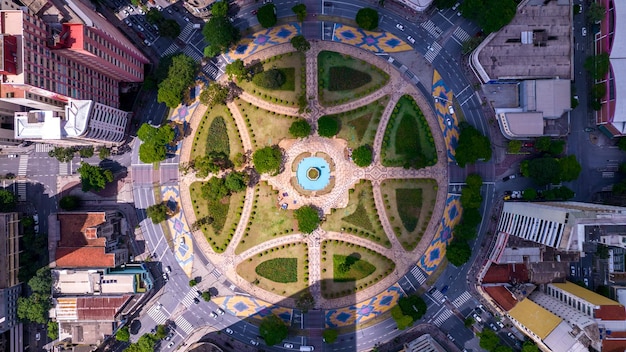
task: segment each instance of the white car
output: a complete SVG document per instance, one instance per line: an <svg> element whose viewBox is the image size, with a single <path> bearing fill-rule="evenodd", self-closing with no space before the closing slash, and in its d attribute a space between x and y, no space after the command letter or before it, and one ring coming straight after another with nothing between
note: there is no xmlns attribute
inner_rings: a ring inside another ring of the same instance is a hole
<svg viewBox="0 0 626 352"><path fill-rule="evenodd" d="M587 35L587 31L586 27L582 27L582 36L586 36Z"/></svg>
<svg viewBox="0 0 626 352"><path fill-rule="evenodd" d="M504 325L501 321L496 321L496 324L502 329L504 329L505 326Z"/></svg>
<svg viewBox="0 0 626 352"><path fill-rule="evenodd" d="M140 8L137 9L137 10L139 14L143 15L146 13Z"/></svg>
<svg viewBox="0 0 626 352"><path fill-rule="evenodd" d="M225 314L224 310L223 310L220 308L219 307L216 311L219 315L223 315Z"/></svg>
<svg viewBox="0 0 626 352"><path fill-rule="evenodd" d="M210 314L210 318L211 317L215 319L218 317L216 313L215 312L211 312Z"/></svg>
<svg viewBox="0 0 626 352"><path fill-rule="evenodd" d="M127 26L132 27L132 23L127 19L124 20L124 21Z"/></svg>
<svg viewBox="0 0 626 352"><path fill-rule="evenodd" d="M452 8L453 12L454 11L460 6L460 4L458 1Z"/></svg>
<svg viewBox="0 0 626 352"><path fill-rule="evenodd" d="M233 334L233 330L229 328L226 328L225 331L227 334L231 334L231 335Z"/></svg>
<svg viewBox="0 0 626 352"><path fill-rule="evenodd" d="M250 344L254 346L258 346L259 344L259 342L255 340L250 340Z"/></svg>
<svg viewBox="0 0 626 352"><path fill-rule="evenodd" d="M172 348L174 345L174 341L171 341L167 346L167 348Z"/></svg>
<svg viewBox="0 0 626 352"><path fill-rule="evenodd" d="M290 348L290 349L294 347L294 345L290 343L284 343L283 347L286 348Z"/></svg>
<svg viewBox="0 0 626 352"><path fill-rule="evenodd" d="M407 39L410 43L414 44L415 43L415 39L411 36L408 36Z"/></svg>
<svg viewBox="0 0 626 352"><path fill-rule="evenodd" d="M402 24L398 23L396 24L396 28L397 28L402 31L406 30L405 29L405 28Z"/></svg>
<svg viewBox="0 0 626 352"><path fill-rule="evenodd" d="M451 104L448 108L449 113L452 115L455 113L454 109L452 105Z"/></svg>
<svg viewBox="0 0 626 352"><path fill-rule="evenodd" d="M474 320L479 323L483 322L482 321L482 319L478 314L474 313L473 316Z"/></svg>
<svg viewBox="0 0 626 352"><path fill-rule="evenodd" d="M589 282L588 278L584 278L583 280L585 285L586 286L588 287L589 286Z"/></svg>

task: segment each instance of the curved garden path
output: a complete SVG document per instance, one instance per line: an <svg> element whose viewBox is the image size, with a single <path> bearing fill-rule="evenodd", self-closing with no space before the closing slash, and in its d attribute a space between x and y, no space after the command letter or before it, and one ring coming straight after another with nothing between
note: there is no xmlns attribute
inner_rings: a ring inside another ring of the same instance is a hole
<svg viewBox="0 0 626 352"><path fill-rule="evenodd" d="M446 148L439 124L425 97L383 59L369 52L349 45L333 42L311 41L311 49L306 54L307 97L309 101L310 112L301 115L316 127L318 118L325 115L349 111L376 101L384 96L390 97L381 117L374 140L373 164L366 168L360 168L353 164L344 181L338 183L334 187L343 187L342 191L331 197L324 198L324 204L315 204L326 210L341 204L340 193L347 193L362 178L372 182L375 205L384 230L391 244L390 249L374 242L354 235L323 230L319 228L309 235L293 234L279 237L262 243L239 254L235 254L235 248L243 235L249 221L255 188L247 188L242 214L235 233L224 253L215 253L200 230L194 232L196 246L234 283L252 295L271 303L294 304L289 299L262 289L237 275L236 268L239 263L267 249L290 243L305 242L308 248L309 270L309 286L319 308L336 308L343 307L362 301L379 293L395 283L424 252L434 237L444 210L448 181ZM393 260L396 265L394 272L376 283L350 296L328 300L323 298L320 291L321 264L320 245L322 241L336 239L371 249ZM380 162L380 154L384 132L394 108L400 97L406 94L410 95L420 107L431 130L437 151L437 165L417 170L382 166ZM385 211L380 185L385 179L416 179L434 179L438 185L436 200L428 226L416 248L409 252L403 249L395 235ZM350 55L381 68L389 75L389 82L375 92L344 104L333 106L321 106L317 100L317 56L323 49ZM243 91L239 98L269 111L293 116L299 115L296 108L275 104ZM191 183L197 180L192 174L181 175L181 197L188 223L192 225L196 221L188 189ZM244 149L247 153L253 149L246 124L234 102L227 104L239 131ZM246 64L254 60L262 60L281 54L293 51L291 44L281 44L255 53L245 60ZM193 138L186 138L181 155L181 162L188 162ZM191 119L192 132L196 130L205 111L205 107ZM273 178L263 175L261 179L267 181L274 187L280 187ZM316 196L305 203L315 203ZM313 136L310 140L318 140L322 138Z"/></svg>

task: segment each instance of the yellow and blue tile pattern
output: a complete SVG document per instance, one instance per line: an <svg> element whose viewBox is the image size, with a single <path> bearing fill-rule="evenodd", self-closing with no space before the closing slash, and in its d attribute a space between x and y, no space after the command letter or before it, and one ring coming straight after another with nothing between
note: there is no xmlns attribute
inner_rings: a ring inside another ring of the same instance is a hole
<svg viewBox="0 0 626 352"><path fill-rule="evenodd" d="M172 211L176 211L175 215L167 219L167 225L172 236L175 258L189 278L192 274L194 256L193 249L192 235L186 222L184 214L180 205L180 191L178 186L165 186L161 188L161 195L162 199Z"/></svg>
<svg viewBox="0 0 626 352"><path fill-rule="evenodd" d="M239 317L245 318L250 317L260 319L268 315L273 314L279 317L287 323L291 322L293 314L293 309L273 305L269 303L250 296L224 296L212 298L212 302L233 314Z"/></svg>
<svg viewBox="0 0 626 352"><path fill-rule="evenodd" d="M432 95L438 99L435 102L435 110L440 127L442 131L447 148L448 162L455 162L455 150L458 144L459 130L458 125L459 121L454 114L450 114L448 107L452 104L454 96L453 92L447 88L441 76L436 69L434 71L432 89Z"/></svg>
<svg viewBox="0 0 626 352"><path fill-rule="evenodd" d="M301 26L297 23L291 23L274 27L257 32L244 38L236 45L235 49L225 54L225 56L229 62L239 59L243 59L259 51L275 45L289 43L293 37L301 34Z"/></svg>
<svg viewBox="0 0 626 352"><path fill-rule="evenodd" d="M333 309L325 311L325 326L328 328L333 328L352 325L362 323L383 313L391 309L403 295L401 287L396 283L379 294L365 301L346 307L337 309Z"/></svg>
<svg viewBox="0 0 626 352"><path fill-rule="evenodd" d="M390 32L373 32L354 27L336 23L333 28L333 33L332 40L355 46L362 49L377 53L387 52L388 53L400 52L414 50L411 46Z"/></svg>
<svg viewBox="0 0 626 352"><path fill-rule="evenodd" d="M454 195L448 195L444 209L444 213L438 228L437 233L427 249L420 259L417 264L426 274L432 274L437 268L445 256L447 245L452 241L452 230L461 219L462 211L460 204L460 196Z"/></svg>

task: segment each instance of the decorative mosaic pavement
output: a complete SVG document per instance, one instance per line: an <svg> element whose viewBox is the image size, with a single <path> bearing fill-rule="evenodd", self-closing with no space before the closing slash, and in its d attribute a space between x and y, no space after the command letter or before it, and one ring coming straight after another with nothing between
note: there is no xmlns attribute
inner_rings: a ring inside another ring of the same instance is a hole
<svg viewBox="0 0 626 352"><path fill-rule="evenodd" d="M161 195L162 199L175 214L167 220L167 224L171 233L174 247L175 258L189 278L192 274L193 258L194 260L192 237L180 205L180 192L178 186L166 186L161 188Z"/></svg>
<svg viewBox="0 0 626 352"><path fill-rule="evenodd" d="M233 314L239 317L247 318L248 317L259 319L271 314L275 314L288 324L292 321L293 309L276 306L256 298L247 296L225 296L223 297L216 297L212 298L212 302Z"/></svg>
<svg viewBox="0 0 626 352"><path fill-rule="evenodd" d="M224 55L229 63L237 59L243 59L259 51L275 45L282 44L290 42L291 38L297 35L301 34L301 26L297 23L291 23L275 27L274 27L260 31L243 38L237 45L235 49L225 54Z"/></svg>
<svg viewBox="0 0 626 352"><path fill-rule="evenodd" d="M460 205L460 196L454 195L448 195L445 206L444 215L439 226L438 233L432 241L427 249L420 259L417 264L426 273L430 275L435 271L445 255L447 245L452 241L452 230L460 220L462 212L462 209Z"/></svg>
<svg viewBox="0 0 626 352"><path fill-rule="evenodd" d="M355 46L373 52L383 52L390 53L414 50L411 46L390 32L373 32L354 27L336 23L334 26L332 40Z"/></svg>
<svg viewBox="0 0 626 352"><path fill-rule="evenodd" d="M174 110L168 120L171 121L176 122L183 125L182 130L175 129L175 139L178 139L180 133L184 133L184 131L190 127L188 123L193 113L199 104L199 96L203 86L199 84L191 88L190 97L195 101L190 105L181 104L176 108ZM171 154L179 154L182 146L182 138L180 142L174 146L168 146L167 152Z"/></svg>
<svg viewBox="0 0 626 352"><path fill-rule="evenodd" d="M368 300L347 307L325 311L325 326L328 328L333 328L358 324L375 317L391 309L403 294L401 287L396 283L376 296L372 297Z"/></svg>
<svg viewBox="0 0 626 352"><path fill-rule="evenodd" d="M435 109L440 127L442 131L446 144L448 147L448 158L449 162L455 162L455 150L457 146L459 134L458 121L455 114L450 114L448 107L452 104L454 96L452 91L447 88L442 78L436 69L434 71L432 89L432 95L438 98L435 104Z"/></svg>

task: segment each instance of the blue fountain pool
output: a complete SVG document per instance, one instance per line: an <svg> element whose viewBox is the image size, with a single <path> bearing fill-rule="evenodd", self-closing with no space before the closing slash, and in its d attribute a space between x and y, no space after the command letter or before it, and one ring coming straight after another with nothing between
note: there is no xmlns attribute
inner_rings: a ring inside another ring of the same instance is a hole
<svg viewBox="0 0 626 352"><path fill-rule="evenodd" d="M330 167L327 161L319 157L307 157L300 161L297 168L296 174L299 185L304 189L310 191L317 191L325 188L329 184L330 176Z"/></svg>

